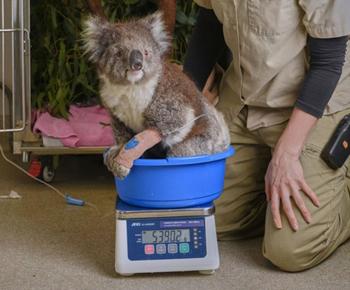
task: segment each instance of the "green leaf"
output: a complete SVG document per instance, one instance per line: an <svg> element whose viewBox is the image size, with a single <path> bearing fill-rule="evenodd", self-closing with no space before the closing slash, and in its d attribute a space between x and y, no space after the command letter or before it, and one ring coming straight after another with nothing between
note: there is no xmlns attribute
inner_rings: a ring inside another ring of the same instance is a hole
<svg viewBox="0 0 350 290"><path fill-rule="evenodd" d="M81 59L80 64L80 74L83 75L86 73L87 69L87 64L84 59Z"/></svg>
<svg viewBox="0 0 350 290"><path fill-rule="evenodd" d="M96 92L95 88L91 87L86 77L82 76L78 79L78 81L83 87L89 91L94 94L96 94Z"/></svg>
<svg viewBox="0 0 350 290"><path fill-rule="evenodd" d="M184 12L182 11L178 11L176 15L176 21L180 23L181 24L186 25L188 22L188 18Z"/></svg>
<svg viewBox="0 0 350 290"><path fill-rule="evenodd" d="M60 45L59 52L58 65L59 63L59 70L62 74L62 72L64 68L66 57L66 48L63 40L60 40L59 45Z"/></svg>
<svg viewBox="0 0 350 290"><path fill-rule="evenodd" d="M192 16L188 17L188 23L190 26L194 26L196 22L196 17L195 16Z"/></svg>
<svg viewBox="0 0 350 290"><path fill-rule="evenodd" d="M127 5L133 5L139 2L139 0L124 0L124 3Z"/></svg>
<svg viewBox="0 0 350 290"><path fill-rule="evenodd" d="M48 73L51 77L53 74L55 64L53 60L51 60L53 59L49 60L48 67Z"/></svg>
<svg viewBox="0 0 350 290"><path fill-rule="evenodd" d="M52 25L53 29L57 29L57 20L56 9L52 6L50 6L50 11L51 15Z"/></svg>

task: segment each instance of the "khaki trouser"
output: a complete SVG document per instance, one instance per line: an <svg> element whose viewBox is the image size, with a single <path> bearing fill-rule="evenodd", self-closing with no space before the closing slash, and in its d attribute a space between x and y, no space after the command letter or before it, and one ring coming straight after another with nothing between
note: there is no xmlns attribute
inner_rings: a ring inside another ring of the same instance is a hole
<svg viewBox="0 0 350 290"><path fill-rule="evenodd" d="M230 113L224 112L230 131L232 143L236 150L235 155L227 161L227 167L224 193L216 203L216 217L218 236L220 240L247 238L265 234L263 245L263 255L277 266L286 271L298 271L313 267L328 257L335 249L350 237L350 170L348 170L348 163L340 169L335 171L329 168L320 157L320 152L330 137L338 123L345 114L349 114L350 110L343 111L320 119L308 138L300 158L304 171L305 180L318 196L321 204L320 208L316 208L303 193L304 200L312 216L312 221L309 225L304 221L298 209L294 206L300 229L296 232L292 231L284 214L282 214L283 229L277 230L274 226L270 209L266 209L267 205L264 190L264 177L271 157L271 153L287 122L276 125L251 131L246 129L247 108L241 111L238 117L232 117Z"/></svg>

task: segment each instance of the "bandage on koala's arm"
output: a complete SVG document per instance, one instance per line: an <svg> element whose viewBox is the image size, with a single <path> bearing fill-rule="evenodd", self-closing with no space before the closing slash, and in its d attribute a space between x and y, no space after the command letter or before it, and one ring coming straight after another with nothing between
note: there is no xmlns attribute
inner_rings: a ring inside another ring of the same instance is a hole
<svg viewBox="0 0 350 290"><path fill-rule="evenodd" d="M143 155L145 151L151 148L155 145L161 141L161 136L159 131L155 129L147 129L134 136L121 150L116 159L118 163L130 169L133 165L134 160L138 159Z"/></svg>

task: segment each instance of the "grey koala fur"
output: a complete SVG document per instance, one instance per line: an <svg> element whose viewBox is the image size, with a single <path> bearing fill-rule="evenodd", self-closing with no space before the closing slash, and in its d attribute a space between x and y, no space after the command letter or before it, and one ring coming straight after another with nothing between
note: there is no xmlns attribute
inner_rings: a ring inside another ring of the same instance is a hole
<svg viewBox="0 0 350 290"><path fill-rule="evenodd" d="M111 148L105 158L105 162L110 171L122 179L128 174L130 170L115 161L121 147L136 134L148 128L156 128L160 133L162 140L153 151L157 153L164 152L166 156L187 156L218 153L224 151L230 145L230 138L228 129L223 117L207 100L195 86L193 82L175 65L166 61L162 58L170 46L170 40L166 32L161 12L157 12L144 18L123 22L111 23L96 17L91 17L86 21L83 35L85 43L85 49L91 61L96 64L100 81L100 93L103 105L110 111L117 145Z"/></svg>

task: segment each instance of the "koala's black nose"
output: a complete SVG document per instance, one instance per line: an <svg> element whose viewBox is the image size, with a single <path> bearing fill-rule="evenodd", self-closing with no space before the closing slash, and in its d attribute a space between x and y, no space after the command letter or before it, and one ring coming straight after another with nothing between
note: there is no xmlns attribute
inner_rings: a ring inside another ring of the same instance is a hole
<svg viewBox="0 0 350 290"><path fill-rule="evenodd" d="M143 66L143 57L142 53L138 50L132 50L130 56L129 60L130 66L131 69L135 71L141 70Z"/></svg>

